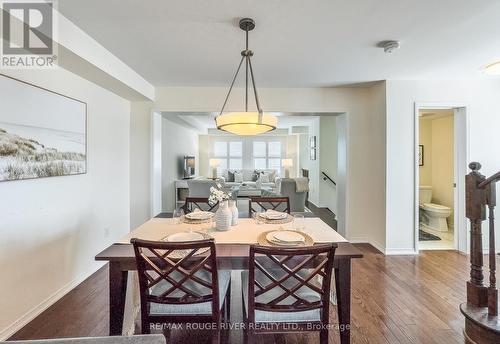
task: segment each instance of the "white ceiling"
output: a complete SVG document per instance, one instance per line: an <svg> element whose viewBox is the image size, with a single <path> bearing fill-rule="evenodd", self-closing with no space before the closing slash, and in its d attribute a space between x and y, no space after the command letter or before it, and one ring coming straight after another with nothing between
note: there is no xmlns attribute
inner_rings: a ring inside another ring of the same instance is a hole
<svg viewBox="0 0 500 344"><path fill-rule="evenodd" d="M255 19L257 27L250 35L250 48L255 51L254 62L257 85L263 87L308 87L341 85L387 79L425 79L434 78L449 79L485 77L478 71L481 66L500 59L500 1L496 0L271 0L151 0L147 1L127 0L62 0L57 3L62 13L155 86L227 86L236 68L244 42L244 34L237 26L238 18L249 16ZM385 54L382 49L376 47L377 42L389 39L401 40L401 49L391 54Z"/></svg>
<svg viewBox="0 0 500 344"><path fill-rule="evenodd" d="M206 133L207 129L216 128L214 118L218 113L196 112L187 112L183 113L175 112L162 112L163 117L182 125L198 131L202 133ZM291 130L292 127L299 126L312 126L314 119L320 116L331 116L340 115L337 113L281 113L273 112L272 114L278 116L278 128Z"/></svg>

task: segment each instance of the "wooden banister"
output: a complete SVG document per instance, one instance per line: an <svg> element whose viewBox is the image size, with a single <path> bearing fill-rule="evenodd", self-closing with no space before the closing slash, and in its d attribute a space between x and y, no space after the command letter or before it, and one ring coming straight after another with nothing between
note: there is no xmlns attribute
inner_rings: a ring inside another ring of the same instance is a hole
<svg viewBox="0 0 500 344"><path fill-rule="evenodd" d="M498 319L498 291L496 285L496 268L495 223L494 211L496 204L496 182L500 181L500 171L488 178L480 174L481 164L473 162L468 165L471 171L466 177L466 216L470 221L471 226L470 255L470 279L467 283L467 303L460 306L461 310L466 319L465 334L467 343L500 343L500 323ZM482 235L482 223L488 215L489 229L488 261L489 269L489 286L484 286Z"/></svg>

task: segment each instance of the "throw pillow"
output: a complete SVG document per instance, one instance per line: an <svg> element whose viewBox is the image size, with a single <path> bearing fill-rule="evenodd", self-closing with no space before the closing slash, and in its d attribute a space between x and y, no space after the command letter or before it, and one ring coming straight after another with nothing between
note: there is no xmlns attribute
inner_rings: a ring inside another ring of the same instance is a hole
<svg viewBox="0 0 500 344"><path fill-rule="evenodd" d="M227 177L227 182L235 182L235 172L232 172L228 170L227 172L228 178Z"/></svg>
<svg viewBox="0 0 500 344"><path fill-rule="evenodd" d="M273 182L274 184L276 177L276 172L274 169L273 171L269 173L269 178L270 182Z"/></svg>
<svg viewBox="0 0 500 344"><path fill-rule="evenodd" d="M269 183L270 181L270 175L266 173L263 173L260 178L261 182L264 183Z"/></svg>
<svg viewBox="0 0 500 344"><path fill-rule="evenodd" d="M238 183L242 183L243 181L243 174L240 172L235 171L234 174L234 182Z"/></svg>
<svg viewBox="0 0 500 344"><path fill-rule="evenodd" d="M254 170L252 177L252 181L257 181L259 179L261 172L257 170Z"/></svg>

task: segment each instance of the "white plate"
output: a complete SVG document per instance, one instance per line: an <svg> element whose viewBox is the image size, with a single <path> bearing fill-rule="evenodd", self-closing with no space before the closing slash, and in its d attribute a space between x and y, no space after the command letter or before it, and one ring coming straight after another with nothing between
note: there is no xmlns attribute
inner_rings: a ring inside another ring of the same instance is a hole
<svg viewBox="0 0 500 344"><path fill-rule="evenodd" d="M194 232L190 233L186 232L181 232L179 233L175 233L170 235L165 239L169 242L175 242L194 241L203 240L204 238L202 234Z"/></svg>
<svg viewBox="0 0 500 344"><path fill-rule="evenodd" d="M264 218L271 220L283 219L287 217L287 213L275 212L266 212L264 213L260 213L259 215Z"/></svg>
<svg viewBox="0 0 500 344"><path fill-rule="evenodd" d="M305 237L299 233L291 231L275 231L267 234L266 237L267 240L275 243L288 244L293 243L291 244L304 243L305 241Z"/></svg>
<svg viewBox="0 0 500 344"><path fill-rule="evenodd" d="M185 215L188 219L197 220L201 220L208 219L214 216L214 214L210 212L200 211L196 212L192 212Z"/></svg>

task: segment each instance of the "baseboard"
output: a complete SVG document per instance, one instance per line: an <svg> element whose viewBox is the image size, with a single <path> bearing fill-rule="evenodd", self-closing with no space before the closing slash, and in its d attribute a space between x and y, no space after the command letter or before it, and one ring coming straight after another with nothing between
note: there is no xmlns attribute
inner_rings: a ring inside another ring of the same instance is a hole
<svg viewBox="0 0 500 344"><path fill-rule="evenodd" d="M367 244L368 244L372 246L376 249L383 254L386 254L385 246L381 244L378 242L367 239L369 238L363 237L350 237L352 238L348 239L350 243L356 244L357 243L362 244L360 243Z"/></svg>
<svg viewBox="0 0 500 344"><path fill-rule="evenodd" d="M383 254L387 254L386 253L385 245L383 245L376 241L372 241L368 243L376 248L379 251Z"/></svg>
<svg viewBox="0 0 500 344"><path fill-rule="evenodd" d="M413 249L405 249L391 248L387 248L385 254L388 255L418 255L418 252Z"/></svg>
<svg viewBox="0 0 500 344"><path fill-rule="evenodd" d="M13 323L0 331L0 341L5 341L33 320L44 311L85 280L101 268L105 264L103 264L85 273L81 274L76 278L61 288L39 304L27 312Z"/></svg>

